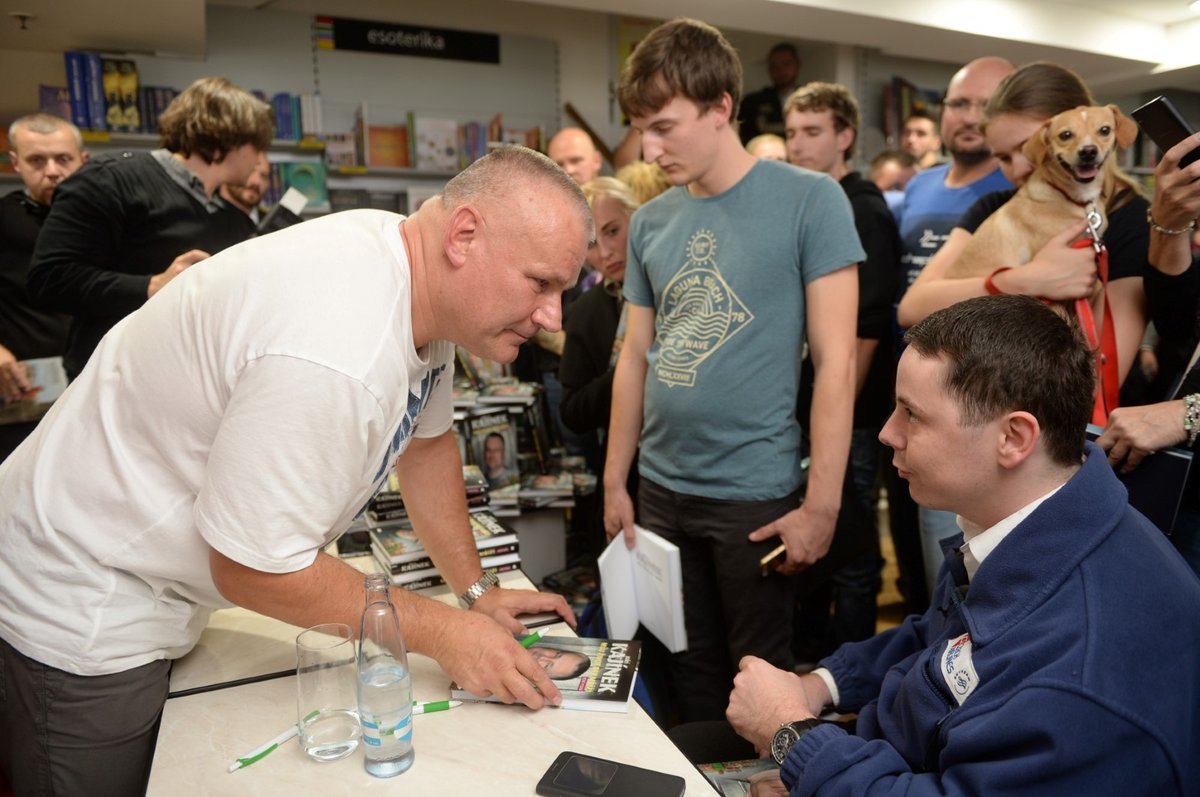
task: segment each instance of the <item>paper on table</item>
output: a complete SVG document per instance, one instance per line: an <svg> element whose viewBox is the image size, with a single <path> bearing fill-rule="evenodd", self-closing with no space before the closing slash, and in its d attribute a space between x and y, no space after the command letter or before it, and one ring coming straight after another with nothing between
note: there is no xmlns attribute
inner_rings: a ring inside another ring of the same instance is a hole
<svg viewBox="0 0 1200 797"><path fill-rule="evenodd" d="M636 547L632 550L627 549L622 535L615 537L598 559L604 611L610 638L631 639L640 622L672 652L687 650L687 643L683 612L680 555L678 547L654 533L635 525Z"/></svg>

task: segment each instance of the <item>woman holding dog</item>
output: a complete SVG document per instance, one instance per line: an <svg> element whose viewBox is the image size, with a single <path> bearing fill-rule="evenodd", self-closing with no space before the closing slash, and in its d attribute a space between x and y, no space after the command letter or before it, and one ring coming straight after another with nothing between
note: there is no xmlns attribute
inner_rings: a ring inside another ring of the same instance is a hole
<svg viewBox="0 0 1200 797"><path fill-rule="evenodd" d="M946 274L982 222L1013 195L1013 190L988 195L971 207L899 303L898 316L901 326L910 326L932 312L969 298L995 292L1030 295L1063 302L1091 296L1098 278L1094 251L1091 247L1080 248L1071 244L1086 236L1086 223L1080 222L1064 230L1041 249L1030 262L985 277L947 278ZM1076 107L1096 105L1082 78L1069 69L1047 62L1034 62L1017 70L1000 83L984 110L984 134L1006 177L1018 187L1035 169L1023 153L1024 143L1051 117ZM1148 204L1135 181L1115 167L1111 172L1112 185L1105 207L1109 223L1103 239L1109 254L1109 280L1107 291L1115 329L1119 378L1122 382L1134 361L1147 324L1146 299L1142 281L1150 241L1145 216Z"/></svg>

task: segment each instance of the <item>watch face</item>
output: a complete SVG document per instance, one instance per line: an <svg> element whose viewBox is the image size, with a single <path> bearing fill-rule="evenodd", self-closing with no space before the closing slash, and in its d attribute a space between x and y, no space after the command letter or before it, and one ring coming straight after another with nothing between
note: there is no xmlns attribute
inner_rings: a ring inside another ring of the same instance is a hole
<svg viewBox="0 0 1200 797"><path fill-rule="evenodd" d="M798 733L789 725L785 725L777 730L772 739L772 755L777 764L782 764L788 752L798 739Z"/></svg>

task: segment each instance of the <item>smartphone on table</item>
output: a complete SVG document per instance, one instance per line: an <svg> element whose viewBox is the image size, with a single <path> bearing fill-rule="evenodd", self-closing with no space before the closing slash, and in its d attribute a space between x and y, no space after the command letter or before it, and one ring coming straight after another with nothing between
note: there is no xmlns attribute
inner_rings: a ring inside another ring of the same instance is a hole
<svg viewBox="0 0 1200 797"><path fill-rule="evenodd" d="M1160 96L1133 111L1130 115L1157 146L1160 151L1164 152L1194 133L1182 115L1170 100L1164 96ZM1200 146L1181 158L1179 168L1183 168L1200 158Z"/></svg>
<svg viewBox="0 0 1200 797"><path fill-rule="evenodd" d="M685 782L682 777L567 751L559 755L537 784L536 793L550 797L592 797L598 795L610 797L680 797L685 792Z"/></svg>

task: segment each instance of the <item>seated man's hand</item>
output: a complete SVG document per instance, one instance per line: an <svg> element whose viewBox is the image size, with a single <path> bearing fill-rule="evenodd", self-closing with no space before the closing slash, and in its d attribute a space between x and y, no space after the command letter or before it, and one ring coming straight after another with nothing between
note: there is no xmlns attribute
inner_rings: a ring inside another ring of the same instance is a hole
<svg viewBox="0 0 1200 797"><path fill-rule="evenodd" d="M491 619L476 611L453 611L453 622L446 623L430 653L458 685L473 694L485 697L494 695L505 704L519 702L538 710L548 703L558 705L561 701L561 694L531 654L516 641L511 634Z"/></svg>
<svg viewBox="0 0 1200 797"><path fill-rule="evenodd" d="M753 656L746 656L741 659L726 713L727 718L737 733L755 746L760 755L769 754L772 737L781 724L815 717L809 705L810 701L800 677L792 673L775 667L764 660Z"/></svg>
<svg viewBox="0 0 1200 797"><path fill-rule="evenodd" d="M781 774L779 770L754 773L750 778L750 797L788 797L789 792L781 779Z"/></svg>
<svg viewBox="0 0 1200 797"><path fill-rule="evenodd" d="M576 618L563 597L555 593L508 589L497 587L486 591L473 605L471 610L480 612L490 617L513 634L527 634L529 630L515 618L520 614L530 614L551 611L558 613L573 629L576 624Z"/></svg>

